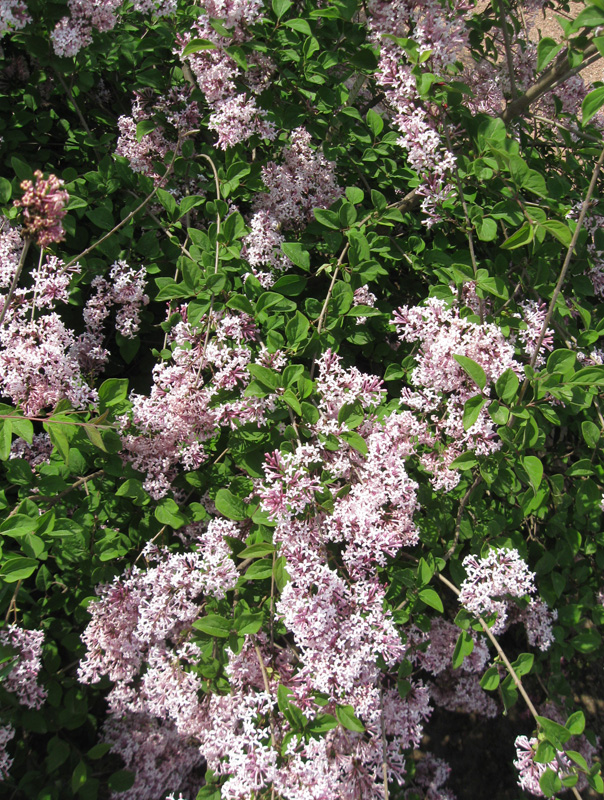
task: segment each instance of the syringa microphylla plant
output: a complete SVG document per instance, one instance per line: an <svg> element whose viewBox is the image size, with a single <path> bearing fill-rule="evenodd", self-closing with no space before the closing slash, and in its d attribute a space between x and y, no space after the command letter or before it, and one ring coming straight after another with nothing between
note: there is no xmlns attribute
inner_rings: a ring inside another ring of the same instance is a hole
<svg viewBox="0 0 604 800"><path fill-rule="evenodd" d="M604 794L599 723L582 699L601 682L604 546L602 233L603 85L586 83L583 70L602 58L602 4L493 2L487 9L460 2L396 0L163 1L0 2L0 163L0 779L4 796L37 800L462 800L490 794L499 800ZM484 776L446 763L455 756L433 735L462 716L486 733L504 716L507 756L484 756ZM544 7L560 22L555 39L539 34Z"/></svg>

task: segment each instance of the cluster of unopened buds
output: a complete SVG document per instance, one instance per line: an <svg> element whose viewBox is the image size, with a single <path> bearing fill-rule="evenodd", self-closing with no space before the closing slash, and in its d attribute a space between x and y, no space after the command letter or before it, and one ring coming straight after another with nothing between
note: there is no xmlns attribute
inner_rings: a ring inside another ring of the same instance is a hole
<svg viewBox="0 0 604 800"><path fill-rule="evenodd" d="M41 171L36 170L34 174L35 182L26 179L21 184L24 193L20 200L14 201L14 206L22 208L23 230L25 234L35 238L38 245L44 247L62 241L65 233L63 228L62 221L66 214L65 207L69 200L69 193L62 189L63 181L53 174L45 179Z"/></svg>

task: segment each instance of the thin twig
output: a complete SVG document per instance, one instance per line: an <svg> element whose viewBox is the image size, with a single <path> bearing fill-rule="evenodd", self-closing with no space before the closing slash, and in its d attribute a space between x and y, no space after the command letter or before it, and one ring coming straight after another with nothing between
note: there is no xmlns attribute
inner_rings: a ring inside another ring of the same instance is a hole
<svg viewBox="0 0 604 800"><path fill-rule="evenodd" d="M514 63L509 32L507 26L507 22L503 3L500 4L500 25L503 35L506 58L512 96L513 101L517 98L518 94L514 72Z"/></svg>
<svg viewBox="0 0 604 800"><path fill-rule="evenodd" d="M508 123L515 117L524 113L529 106L556 85L592 63L591 59L601 57L595 45L591 42L583 52L584 62L576 68L572 70L568 63L568 53L566 49L560 54L553 65L547 70L540 77L525 93L508 103L501 116L504 122Z"/></svg>
<svg viewBox="0 0 604 800"><path fill-rule="evenodd" d="M253 641L253 644L261 671L266 694L270 697L271 693L268 677L260 649L256 641L255 637L252 637ZM269 715L271 731L271 743L274 748L276 741L275 736L274 721L272 711Z"/></svg>
<svg viewBox="0 0 604 800"><path fill-rule="evenodd" d="M456 521L454 539L452 544L443 557L444 561L448 561L455 551L459 540L462 517L471 495L474 490L482 481L482 476L479 474L466 492L459 505Z"/></svg>
<svg viewBox="0 0 604 800"><path fill-rule="evenodd" d="M19 590L22 583L22 579L19 579L16 584L5 618L5 624L7 623L11 612L14 614L14 620L16 625L17 619L17 612L18 610L16 602Z"/></svg>
<svg viewBox="0 0 604 800"><path fill-rule="evenodd" d="M0 326L2 326L9 306L11 302L21 273L26 259L27 253L32 242L32 236L25 236L23 247L18 265L14 275L0 315Z"/></svg>
<svg viewBox="0 0 604 800"><path fill-rule="evenodd" d="M470 220L468 207L464 195L456 158L454 164L454 171L459 197L461 201L466 223L466 230L469 250L474 276L476 280L478 269L473 240L473 225ZM447 123L443 116L442 120L449 151L452 153L453 149L450 137ZM484 298L478 297L481 324L484 324Z"/></svg>
<svg viewBox="0 0 604 800"><path fill-rule="evenodd" d="M157 192L165 183L171 173L180 148L180 138L179 138L170 163L161 179L155 186L152 191L141 203L110 231L104 235L62 267L61 272L65 271L75 263L86 256L128 223L140 211L151 201Z"/></svg>
<svg viewBox="0 0 604 800"><path fill-rule="evenodd" d="M383 689L380 685L380 699L381 721L382 754L382 766L383 776L384 796L384 800L389 800L388 777L387 752L387 747L385 727L384 709L383 702Z"/></svg>
<svg viewBox="0 0 604 800"><path fill-rule="evenodd" d="M555 305L562 288L582 227L585 216L589 207L591 198L594 192L600 170L604 160L604 148L603 148L593 172L586 196L583 202L574 233L567 251L561 271L556 285L536 344L530 362L530 367L534 368L536 362L549 325L553 314ZM519 394L518 403L522 402L529 384L529 377L524 380ZM510 417L510 421L514 418Z"/></svg>

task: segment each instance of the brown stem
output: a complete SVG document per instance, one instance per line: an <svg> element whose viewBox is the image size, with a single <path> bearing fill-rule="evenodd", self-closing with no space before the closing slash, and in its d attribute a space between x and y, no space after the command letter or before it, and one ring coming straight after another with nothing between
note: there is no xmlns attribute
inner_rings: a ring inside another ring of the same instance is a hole
<svg viewBox="0 0 604 800"><path fill-rule="evenodd" d="M543 73L539 79L523 94L508 103L501 116L504 122L508 123L515 117L523 114L529 106L557 84L589 65L591 58L595 56L600 57L598 50L594 44L590 43L583 52L584 62L578 67L571 70L567 58L568 54L566 49L560 54L553 65Z"/></svg>
<svg viewBox="0 0 604 800"><path fill-rule="evenodd" d="M21 273L24 265L29 248L32 242L32 236L25 235L23 247L18 265L14 275L0 315L0 326L2 326L9 306L12 299Z"/></svg>
<svg viewBox="0 0 604 800"><path fill-rule="evenodd" d="M157 192L165 183L171 173L178 153L180 149L180 138L175 147L172 159L165 173L149 195L131 212L111 230L79 254L70 260L67 264L62 267L61 272L65 271L75 263L86 256L128 223L140 211L151 201Z"/></svg>
<svg viewBox="0 0 604 800"><path fill-rule="evenodd" d="M455 551L457 545L459 540L462 517L471 495L473 491L482 481L482 476L479 474L466 492L460 503L458 510L456 521L454 539L452 544L443 557L444 561L448 561Z"/></svg>
<svg viewBox="0 0 604 800"><path fill-rule="evenodd" d="M555 305L562 288L582 226L586 214L595 188L600 170L604 160L604 149L602 149L597 163L594 169L585 199L584 199L574 233L569 246L550 302L549 307L530 361L530 367L534 368L537 359L549 325L553 315ZM530 381L528 377L523 382L517 402L522 402Z"/></svg>
<svg viewBox="0 0 604 800"><path fill-rule="evenodd" d="M14 621L16 625L17 619L17 611L18 611L16 602L19 590L22 583L22 579L19 579L16 584L13 594L11 598L7 612L5 618L5 624L7 623L11 612L14 614Z"/></svg>
<svg viewBox="0 0 604 800"><path fill-rule="evenodd" d="M256 641L255 637L252 637L253 640L253 644L261 671L266 694L270 696L271 692L268 677L260 649ZM274 748L276 743L274 721L272 712L270 713L271 743Z"/></svg>
<svg viewBox="0 0 604 800"><path fill-rule="evenodd" d="M503 2L500 6L500 26L503 34L504 42L504 46L512 96L513 101L518 97L518 93L515 78L513 56L505 12Z"/></svg>
<svg viewBox="0 0 604 800"><path fill-rule="evenodd" d="M382 767L384 791L384 800L389 800L388 777L387 754L387 748L384 713L383 700L383 688L380 686L381 727L382 749Z"/></svg>

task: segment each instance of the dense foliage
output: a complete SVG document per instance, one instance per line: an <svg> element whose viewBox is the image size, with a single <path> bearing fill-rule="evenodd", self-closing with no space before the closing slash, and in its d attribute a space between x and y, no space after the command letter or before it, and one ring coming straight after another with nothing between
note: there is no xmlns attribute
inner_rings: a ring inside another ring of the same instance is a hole
<svg viewBox="0 0 604 800"><path fill-rule="evenodd" d="M0 0L1 69L0 176L0 490L0 771L4 797L62 800L197 798L332 800L452 798L446 762L420 749L424 726L437 707L492 717L525 703L527 731L516 740L519 795L603 793L598 740L573 700L577 679L602 664L604 611L603 459L604 201L600 201L604 85L586 89L580 72L604 54L604 1L594 0L575 19L560 5L558 40L539 36L543 7L498 0L480 12L459 0L271 0L206 0L198 6L173 0Z"/></svg>

